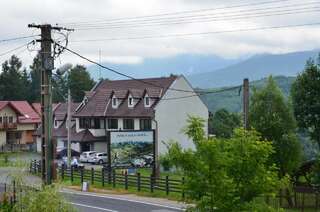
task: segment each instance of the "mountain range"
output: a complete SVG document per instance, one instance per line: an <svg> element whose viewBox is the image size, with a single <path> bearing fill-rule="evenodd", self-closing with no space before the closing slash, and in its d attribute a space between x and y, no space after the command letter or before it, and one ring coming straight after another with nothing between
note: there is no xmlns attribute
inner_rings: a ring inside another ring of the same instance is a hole
<svg viewBox="0 0 320 212"><path fill-rule="evenodd" d="M242 83L243 78L249 78L250 81L261 79L270 75L297 76L295 75L303 70L306 62L309 58L315 58L318 54L320 50L315 50L311 51L305 51L281 54L259 54L248 58L230 59L226 59L213 55L189 54L182 54L171 57L155 58L146 58L141 63L131 64L124 64L104 63L102 64L125 74L138 78L158 77L167 76L171 74L181 74L185 75L194 87L203 88L217 88L227 86L234 86ZM124 78L104 69L100 69L96 66L89 66L88 68L93 78L97 80L100 77L112 79L121 79Z"/></svg>

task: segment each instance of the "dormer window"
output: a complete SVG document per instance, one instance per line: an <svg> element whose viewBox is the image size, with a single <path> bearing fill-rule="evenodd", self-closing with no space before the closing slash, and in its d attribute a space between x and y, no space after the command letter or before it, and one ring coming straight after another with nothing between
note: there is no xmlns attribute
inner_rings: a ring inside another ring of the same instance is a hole
<svg viewBox="0 0 320 212"><path fill-rule="evenodd" d="M133 97L130 95L129 94L128 101L128 105L129 107L133 107L134 106L133 101Z"/></svg>
<svg viewBox="0 0 320 212"><path fill-rule="evenodd" d="M112 98L112 106L113 108L117 108L118 104L118 100L117 99L114 95Z"/></svg>
<svg viewBox="0 0 320 212"><path fill-rule="evenodd" d="M147 94L144 98L144 101L145 107L150 107L150 98Z"/></svg>

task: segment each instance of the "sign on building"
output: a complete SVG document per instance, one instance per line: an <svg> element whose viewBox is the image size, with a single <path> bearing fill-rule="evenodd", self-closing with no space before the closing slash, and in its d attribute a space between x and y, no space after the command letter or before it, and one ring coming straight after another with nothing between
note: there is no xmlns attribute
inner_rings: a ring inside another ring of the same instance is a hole
<svg viewBox="0 0 320 212"><path fill-rule="evenodd" d="M138 167L152 167L154 163L154 131L110 131L110 150L112 166L117 166Z"/></svg>

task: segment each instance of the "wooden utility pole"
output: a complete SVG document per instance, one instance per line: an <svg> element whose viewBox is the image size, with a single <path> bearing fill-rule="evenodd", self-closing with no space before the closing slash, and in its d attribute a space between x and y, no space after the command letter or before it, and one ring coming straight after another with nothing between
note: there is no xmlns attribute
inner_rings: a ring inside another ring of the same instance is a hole
<svg viewBox="0 0 320 212"><path fill-rule="evenodd" d="M243 81L243 126L245 130L248 130L249 128L249 121L248 117L249 109L249 82L248 78L245 78Z"/></svg>
<svg viewBox="0 0 320 212"><path fill-rule="evenodd" d="M42 122L41 137L41 159L42 179L44 183L48 185L52 183L54 168L54 157L53 159L54 152L52 136L52 124L53 120L52 109L52 86L51 82L52 78L52 71L54 68L54 59L52 51L52 45L53 41L51 35L52 30L69 30L61 27L54 27L49 24L38 25L34 24L29 24L28 27L31 28L37 28L41 30L41 39L36 41L41 43L41 48L40 52L42 69L41 70L41 118Z"/></svg>

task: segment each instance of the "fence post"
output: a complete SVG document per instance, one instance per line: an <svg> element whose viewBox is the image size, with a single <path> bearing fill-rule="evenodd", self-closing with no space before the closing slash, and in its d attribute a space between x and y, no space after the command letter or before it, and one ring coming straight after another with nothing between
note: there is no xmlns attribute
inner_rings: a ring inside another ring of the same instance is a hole
<svg viewBox="0 0 320 212"><path fill-rule="evenodd" d="M137 190L140 191L141 189L141 177L140 173L137 173Z"/></svg>
<svg viewBox="0 0 320 212"><path fill-rule="evenodd" d="M101 182L102 180L102 185L104 188L105 184L105 171L103 166L101 171L103 171L101 173L102 177Z"/></svg>
<svg viewBox="0 0 320 212"><path fill-rule="evenodd" d="M92 166L91 171L91 183L93 186L94 182L94 169Z"/></svg>
<svg viewBox="0 0 320 212"><path fill-rule="evenodd" d="M81 183L82 186L83 182L83 173L84 175L83 171L84 171L81 167L80 171Z"/></svg>
<svg viewBox="0 0 320 212"><path fill-rule="evenodd" d="M128 190L128 174L126 170L125 173L125 190Z"/></svg>
<svg viewBox="0 0 320 212"><path fill-rule="evenodd" d="M315 195L316 201L316 209L318 209L319 201L319 194L317 191Z"/></svg>
<svg viewBox="0 0 320 212"><path fill-rule="evenodd" d="M302 193L302 206L301 211L303 212L304 211L305 199L305 193Z"/></svg>
<svg viewBox="0 0 320 212"><path fill-rule="evenodd" d="M65 168L65 166L66 165L62 164L61 169L61 179L64 180L64 174L65 170L64 172Z"/></svg>
<svg viewBox="0 0 320 212"><path fill-rule="evenodd" d="M116 172L114 169L112 173L113 177L112 175L113 188L117 187L116 186Z"/></svg>
<svg viewBox="0 0 320 212"><path fill-rule="evenodd" d="M71 182L75 181L74 180L73 171L73 166L71 166L71 171L70 169L71 177Z"/></svg>
<svg viewBox="0 0 320 212"><path fill-rule="evenodd" d="M14 179L13 184L13 201L15 204L16 200L16 184Z"/></svg>
<svg viewBox="0 0 320 212"><path fill-rule="evenodd" d="M183 176L182 178L182 198L185 199L185 190L184 186L185 182L185 178Z"/></svg>
<svg viewBox="0 0 320 212"><path fill-rule="evenodd" d="M167 174L166 179L166 195L170 194L169 193L169 177Z"/></svg>
<svg viewBox="0 0 320 212"><path fill-rule="evenodd" d="M150 191L152 194L154 189L153 186L153 176L151 173L150 178Z"/></svg>

